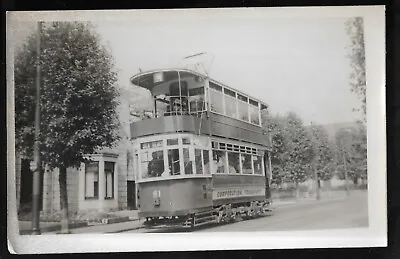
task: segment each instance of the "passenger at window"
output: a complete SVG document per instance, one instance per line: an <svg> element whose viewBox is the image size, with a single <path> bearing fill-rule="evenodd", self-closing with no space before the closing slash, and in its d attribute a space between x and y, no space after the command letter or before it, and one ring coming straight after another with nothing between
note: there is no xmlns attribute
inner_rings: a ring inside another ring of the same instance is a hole
<svg viewBox="0 0 400 259"><path fill-rule="evenodd" d="M159 177L164 171L164 162L163 160L158 158L157 156L157 152L153 152L152 155L153 160L150 161L148 165L148 173L149 177Z"/></svg>

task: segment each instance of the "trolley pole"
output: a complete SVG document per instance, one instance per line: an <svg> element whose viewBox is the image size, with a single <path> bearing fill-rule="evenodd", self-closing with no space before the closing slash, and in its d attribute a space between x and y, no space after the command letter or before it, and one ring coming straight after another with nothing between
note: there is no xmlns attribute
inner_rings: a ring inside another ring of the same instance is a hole
<svg viewBox="0 0 400 259"><path fill-rule="evenodd" d="M39 223L39 219L40 189L40 180L41 168L39 140L40 130L40 84L41 80L40 73L40 42L42 22L38 22L37 37L37 49L36 72L36 100L35 123L35 131L34 154L34 160L31 164L31 169L33 172L33 193L32 200L33 198L32 215L32 235L40 235L41 233Z"/></svg>

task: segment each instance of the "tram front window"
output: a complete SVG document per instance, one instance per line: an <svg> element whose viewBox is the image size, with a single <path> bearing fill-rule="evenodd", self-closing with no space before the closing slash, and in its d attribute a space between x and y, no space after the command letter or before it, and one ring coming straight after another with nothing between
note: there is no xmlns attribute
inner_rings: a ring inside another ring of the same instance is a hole
<svg viewBox="0 0 400 259"><path fill-rule="evenodd" d="M142 178L148 178L157 177L161 176L164 171L164 168L163 151L161 150L157 151L147 151L142 153L141 156L141 166Z"/></svg>
<svg viewBox="0 0 400 259"><path fill-rule="evenodd" d="M190 156L189 149L187 148L183 148L183 156L184 168L185 174L193 174L192 163L191 159L190 161Z"/></svg>
<svg viewBox="0 0 400 259"><path fill-rule="evenodd" d="M180 166L179 153L179 149L170 149L169 148L168 153L169 169L170 175L179 175L180 173Z"/></svg>
<svg viewBox="0 0 400 259"><path fill-rule="evenodd" d="M196 174L202 174L203 172L202 155L202 150L198 149L195 149L195 160Z"/></svg>

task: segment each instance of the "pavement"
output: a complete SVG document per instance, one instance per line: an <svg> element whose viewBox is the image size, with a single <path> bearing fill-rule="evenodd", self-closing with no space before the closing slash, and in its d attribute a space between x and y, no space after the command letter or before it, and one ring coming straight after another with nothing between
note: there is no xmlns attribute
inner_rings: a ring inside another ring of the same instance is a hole
<svg viewBox="0 0 400 259"><path fill-rule="evenodd" d="M115 218L111 220L104 219L102 223L92 224L71 224L70 229L72 234L91 233L117 233L129 231L134 231L143 228L144 219L139 219L137 210L124 210L111 213L115 215ZM346 192L329 192L321 193L321 199L317 201L314 197L303 198L296 200L277 200L273 201L272 206L273 209L278 209L280 208L302 206L309 204L321 203L338 200L344 200L346 197ZM57 234L60 229L60 224L57 222L40 222L40 229L43 234ZM32 222L28 221L19 221L20 230L20 234L29 234Z"/></svg>

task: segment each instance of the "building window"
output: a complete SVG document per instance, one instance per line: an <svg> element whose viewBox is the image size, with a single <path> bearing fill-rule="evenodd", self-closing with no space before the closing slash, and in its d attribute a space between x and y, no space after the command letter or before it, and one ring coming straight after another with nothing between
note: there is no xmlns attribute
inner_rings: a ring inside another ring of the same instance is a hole
<svg viewBox="0 0 400 259"><path fill-rule="evenodd" d="M190 160L190 155L189 148L183 148L183 154L184 170L185 174L193 174L192 163L191 158Z"/></svg>
<svg viewBox="0 0 400 259"><path fill-rule="evenodd" d="M91 162L85 164L85 199L98 199L99 193L99 162Z"/></svg>
<svg viewBox="0 0 400 259"><path fill-rule="evenodd" d="M263 174L262 169L262 157L260 156L254 156L253 154L252 158L253 160L254 174L261 175Z"/></svg>
<svg viewBox="0 0 400 259"><path fill-rule="evenodd" d="M252 164L251 155L245 154L241 154L242 170L244 175L245 174L253 174Z"/></svg>
<svg viewBox="0 0 400 259"><path fill-rule="evenodd" d="M157 151L147 151L140 154L141 156L141 168L142 178L157 177L161 176L164 171L164 165L163 152L164 151L161 150Z"/></svg>
<svg viewBox="0 0 400 259"><path fill-rule="evenodd" d="M229 174L240 174L240 168L239 153L228 152L228 156L229 170Z"/></svg>
<svg viewBox="0 0 400 259"><path fill-rule="evenodd" d="M106 184L105 193L105 197L106 199L110 199L114 198L114 173L115 163L113 162L105 162L104 166L105 178L105 186Z"/></svg>

